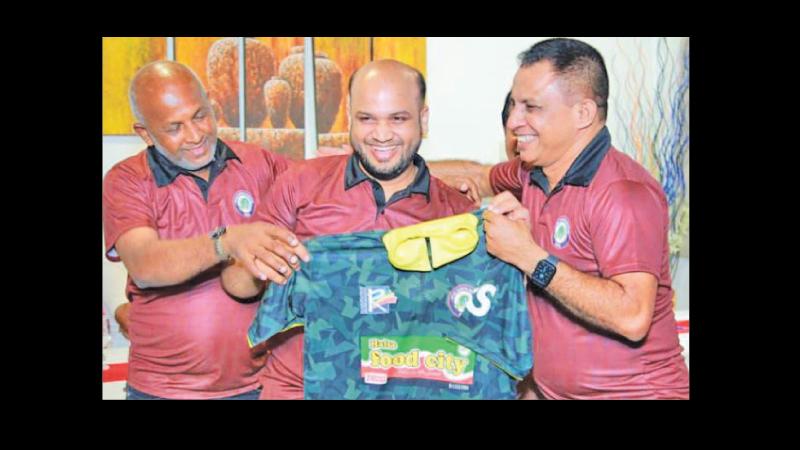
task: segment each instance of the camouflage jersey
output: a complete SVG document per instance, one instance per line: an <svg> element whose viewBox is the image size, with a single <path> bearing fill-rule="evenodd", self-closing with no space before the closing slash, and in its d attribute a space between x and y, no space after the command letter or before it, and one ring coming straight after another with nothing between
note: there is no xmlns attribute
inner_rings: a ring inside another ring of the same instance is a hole
<svg viewBox="0 0 800 450"><path fill-rule="evenodd" d="M264 296L248 335L249 345L254 346L291 327L304 326L304 398L312 399L514 399L516 382L532 368L531 329L525 297L524 277L516 268L487 254L481 216L478 211L400 228L387 232L379 231L322 236L304 242L313 259L293 275L285 285L271 284Z"/></svg>

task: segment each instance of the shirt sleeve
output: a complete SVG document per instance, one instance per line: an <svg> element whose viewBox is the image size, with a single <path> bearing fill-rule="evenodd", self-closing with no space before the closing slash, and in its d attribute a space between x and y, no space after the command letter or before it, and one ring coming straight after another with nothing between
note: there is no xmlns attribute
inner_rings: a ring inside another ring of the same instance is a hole
<svg viewBox="0 0 800 450"><path fill-rule="evenodd" d="M263 203L262 220L285 228L293 231L295 227L299 192L297 188L300 182L300 178L296 166L293 169L288 171L277 179L272 187L267 193Z"/></svg>
<svg viewBox="0 0 800 450"><path fill-rule="evenodd" d="M510 191L517 199L521 199L523 186L525 182L524 178L525 172L522 168L521 161L518 157L509 161L495 165L490 171L490 186L496 195L504 191Z"/></svg>
<svg viewBox="0 0 800 450"><path fill-rule="evenodd" d="M265 293L264 293L255 318L248 331L248 342L251 348L261 344L277 334L290 328L302 325L304 321L302 310L298 311L292 306L300 302L293 293L296 281L301 273L296 273L283 285L272 282Z"/></svg>
<svg viewBox="0 0 800 450"><path fill-rule="evenodd" d="M107 259L115 262L120 260L115 248L116 241L123 234L131 229L139 227L148 227L156 229L156 224L152 204L149 198L150 192L147 185L147 180L143 180L131 171L123 167L118 166L111 169L104 179L103 184L103 220L106 254Z"/></svg>
<svg viewBox="0 0 800 450"><path fill-rule="evenodd" d="M272 194L275 190L279 179L291 168L295 166L293 162L282 155L263 149L261 149L261 155L264 159L264 165L259 174L260 184L260 200L257 204L255 215L256 220L266 221L270 223L277 224L268 207L273 200Z"/></svg>
<svg viewBox="0 0 800 450"><path fill-rule="evenodd" d="M592 241L601 274L605 277L631 272L648 272L660 278L667 243L668 221L668 210L664 194L639 182L625 180L609 184L592 203L591 224L590 223Z"/></svg>

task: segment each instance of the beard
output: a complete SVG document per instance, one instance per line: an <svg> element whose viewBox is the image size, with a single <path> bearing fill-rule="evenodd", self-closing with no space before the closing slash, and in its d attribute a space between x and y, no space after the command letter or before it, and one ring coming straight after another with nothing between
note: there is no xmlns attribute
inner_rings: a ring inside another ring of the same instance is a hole
<svg viewBox="0 0 800 450"><path fill-rule="evenodd" d="M210 155L207 161L196 163L192 163L182 158L178 159L168 152L153 138L153 143L156 150L178 167L188 171L193 172L204 170L214 162L216 156L217 138L215 137L211 146Z"/></svg>
<svg viewBox="0 0 800 450"><path fill-rule="evenodd" d="M353 148L356 155L365 171L372 177L378 180L385 181L391 180L396 178L406 171L411 164L421 145L421 139L414 144L410 151L404 152L399 159L394 165L387 168L381 168L371 163L365 150L357 143L353 140L351 135L350 143Z"/></svg>

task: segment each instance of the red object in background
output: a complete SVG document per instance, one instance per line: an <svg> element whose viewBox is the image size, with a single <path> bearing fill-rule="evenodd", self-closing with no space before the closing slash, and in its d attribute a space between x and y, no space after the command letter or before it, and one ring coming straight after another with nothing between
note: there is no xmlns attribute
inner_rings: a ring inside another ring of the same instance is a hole
<svg viewBox="0 0 800 450"><path fill-rule="evenodd" d="M116 364L109 364L109 368L103 371L102 376L102 380L104 383L108 382L123 381L127 381L128 369L128 363L120 363Z"/></svg>
<svg viewBox="0 0 800 450"><path fill-rule="evenodd" d="M685 320L681 321L677 321L676 324L677 328L677 332L680 334L689 332L689 320Z"/></svg>

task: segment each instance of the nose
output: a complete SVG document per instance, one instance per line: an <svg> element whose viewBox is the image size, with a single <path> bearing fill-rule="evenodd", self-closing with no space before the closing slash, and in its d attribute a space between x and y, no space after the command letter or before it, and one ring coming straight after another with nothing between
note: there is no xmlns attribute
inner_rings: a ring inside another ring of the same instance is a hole
<svg viewBox="0 0 800 450"><path fill-rule="evenodd" d="M380 120L377 124L373 132L373 139L379 142L387 142L393 139L393 133L389 125L386 121Z"/></svg>
<svg viewBox="0 0 800 450"><path fill-rule="evenodd" d="M509 116L507 126L512 131L526 124L524 118L524 104L518 103L512 107Z"/></svg>
<svg viewBox="0 0 800 450"><path fill-rule="evenodd" d="M202 139L204 135L203 131L199 127L193 123L191 123L184 128L187 130L186 140L191 144L195 144L199 143Z"/></svg>

